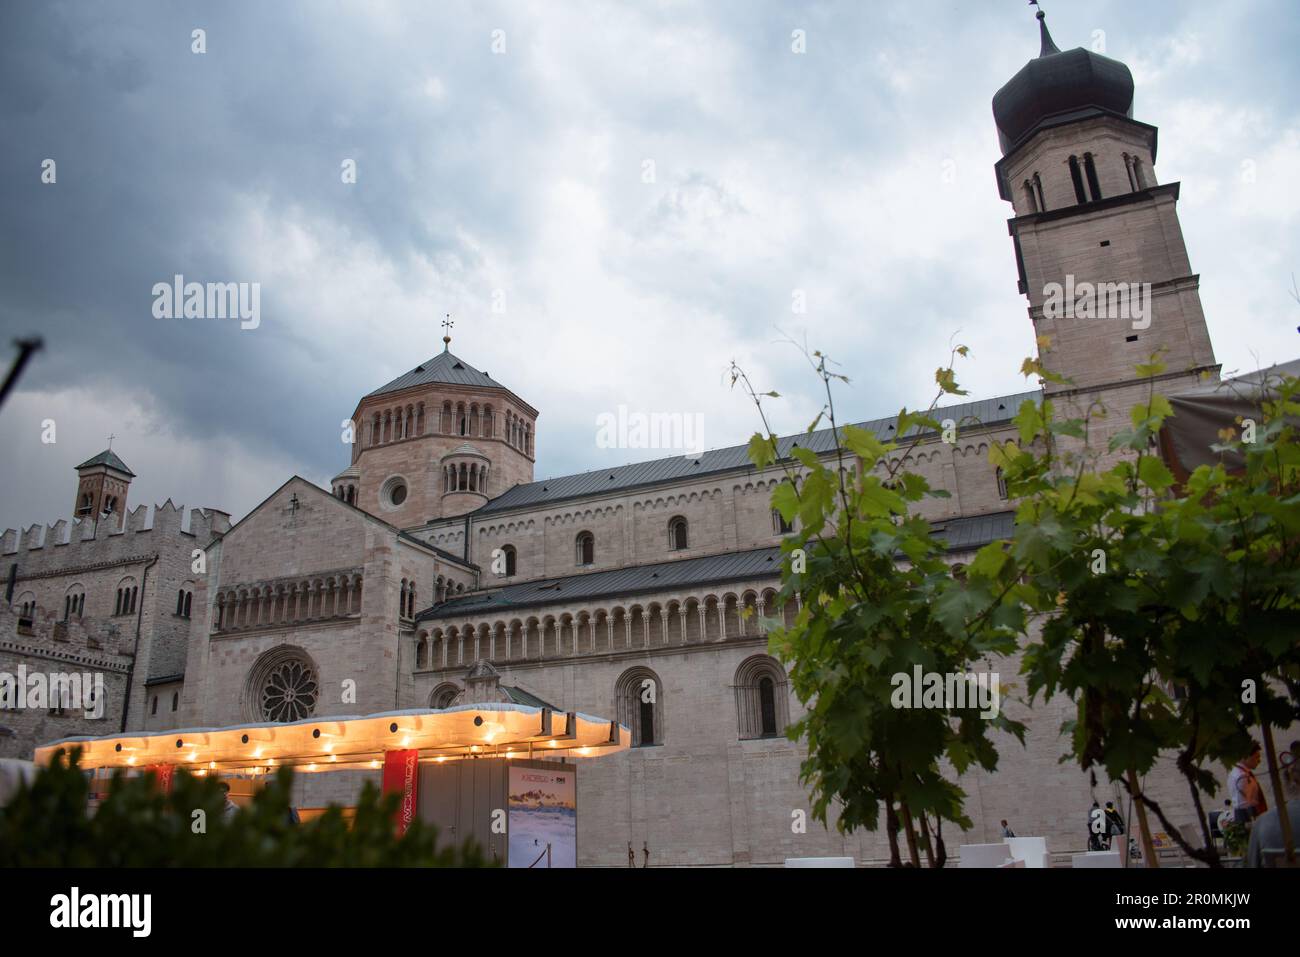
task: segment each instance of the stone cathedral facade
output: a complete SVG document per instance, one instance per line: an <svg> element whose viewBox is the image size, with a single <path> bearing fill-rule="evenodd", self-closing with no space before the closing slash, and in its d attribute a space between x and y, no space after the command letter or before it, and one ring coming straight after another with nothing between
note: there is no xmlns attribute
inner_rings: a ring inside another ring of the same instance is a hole
<svg viewBox="0 0 1300 957"><path fill-rule="evenodd" d="M793 824L810 803L798 780L803 748L782 733L800 712L781 665L768 655L759 615L792 617L796 606L776 607L783 526L768 499L782 472L755 470L742 446L541 480L533 478L539 411L501 382L449 349L359 399L351 460L327 490L294 476L232 527L220 512L169 534L204 537L206 574L163 568L153 577L142 638L130 657L114 645L133 702L125 721L133 728L212 726L449 705L461 692L472 666L488 661L504 687L557 708L615 717L633 731L630 751L579 768L579 862L625 866L630 846L653 865L763 865L791 856L850 855L864 862L888 857L884 833L843 836L810 821L805 833ZM1176 209L1180 186L1156 181L1156 128L1132 117L1133 79L1125 65L1081 48L1061 52L1040 16L1041 52L994 96L994 114L1003 154L996 168L1030 323L1050 341L1043 359L1074 384L1049 387L1057 401L1082 409L1099 397L1110 411L1104 430L1121 428L1141 392L1133 368L1161 347L1169 369L1158 386L1170 394L1218 375ZM1046 835L1053 851L1081 850L1091 801L1115 798L1115 789L1057 761L1066 747L1058 728L1074 707L1061 699L1028 711L1008 697L1003 706L1030 725L1026 746L1005 740L999 773L964 776L973 832L945 835L947 846L996 839L1004 817L1022 834ZM938 416L964 423L956 444L930 437L911 464L952 496L924 506L958 563L1012 528L1012 506L988 456L990 444L1014 433L1010 420L1030 392L955 405ZM61 621L109 618L115 581L90 554L68 557L62 573L27 534L6 533L0 560L17 566L14 605L0 624L10 634L21 611L34 645L0 642L0 668L8 669ZM1061 318L1045 307L1052 283L1149 283L1148 322ZM347 798L360 773L303 776L303 803ZM1146 783L1173 808L1191 805L1168 767ZM94 626L78 623L58 646L88 655ZM86 584L86 605L65 616L65 593L79 575ZM180 598L185 648L172 648L170 609L179 589ZM784 439L831 455L833 437L821 432ZM1017 662L994 662L1006 682L1015 681ZM77 501L103 493L83 475ZM892 418L864 424L888 438ZM120 536L144 542L129 521Z"/></svg>

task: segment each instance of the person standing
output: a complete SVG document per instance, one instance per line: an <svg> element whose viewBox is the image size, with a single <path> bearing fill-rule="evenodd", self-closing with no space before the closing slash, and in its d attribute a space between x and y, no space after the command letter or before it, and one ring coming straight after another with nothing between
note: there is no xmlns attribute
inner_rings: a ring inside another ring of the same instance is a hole
<svg viewBox="0 0 1300 957"><path fill-rule="evenodd" d="M1103 840L1105 828L1105 820L1104 813L1095 799L1090 810L1087 822L1088 835L1087 850L1092 851L1101 851L1106 849Z"/></svg>
<svg viewBox="0 0 1300 957"><path fill-rule="evenodd" d="M1261 758L1261 749L1258 742L1253 742L1252 748L1247 756L1236 764L1228 777L1228 787L1229 797L1233 804L1233 820L1237 823L1248 824L1267 809L1267 802L1252 770L1259 765Z"/></svg>
<svg viewBox="0 0 1300 957"><path fill-rule="evenodd" d="M1014 838L1015 834L1010 828L1007 820L1004 819L1000 821L1002 828L1002 838Z"/></svg>
<svg viewBox="0 0 1300 957"><path fill-rule="evenodd" d="M1124 822L1113 802L1107 801L1105 807L1106 835L1106 849L1110 849L1114 837L1125 833Z"/></svg>

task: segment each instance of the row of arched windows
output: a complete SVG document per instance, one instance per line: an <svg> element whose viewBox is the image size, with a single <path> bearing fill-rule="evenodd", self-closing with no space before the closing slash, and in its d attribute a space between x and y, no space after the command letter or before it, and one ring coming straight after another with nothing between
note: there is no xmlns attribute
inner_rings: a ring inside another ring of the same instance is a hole
<svg viewBox="0 0 1300 957"><path fill-rule="evenodd" d="M1085 151L1082 156L1074 155L1069 156L1067 162L1076 202L1080 204L1099 201L1103 198L1093 154ZM1044 198L1041 176L1035 172L1022 183L1028 212L1037 213L1047 211L1047 206ZM1141 158L1126 152L1122 154L1131 191L1136 192L1148 188L1149 180Z"/></svg>
<svg viewBox="0 0 1300 957"><path fill-rule="evenodd" d="M156 716L158 711L159 696L156 694L152 696L150 712L152 716ZM179 692L173 692L171 702L171 710L174 714L178 709L179 699Z"/></svg>
<svg viewBox="0 0 1300 957"><path fill-rule="evenodd" d="M578 533L574 541L575 567L589 567L595 564L595 536L589 530ZM689 526L685 517L677 516L670 520L667 527L668 543L669 550L683 550L688 548L689 540ZM498 576L511 577L517 575L517 549L512 545L508 544L501 547L501 563L494 562L494 570Z"/></svg>
<svg viewBox="0 0 1300 957"><path fill-rule="evenodd" d="M530 423L511 412L507 411L506 416L506 440L512 446L521 450L526 454L531 455L533 451L533 444L532 427Z"/></svg>
<svg viewBox="0 0 1300 957"><path fill-rule="evenodd" d="M94 499L92 492L86 492L81 496L77 510L77 515L88 515L93 511ZM117 510L119 498L114 495L106 495L103 500L101 508L101 514L106 515Z"/></svg>
<svg viewBox="0 0 1300 957"><path fill-rule="evenodd" d="M424 402L418 402L374 412L369 416L366 446L371 447L391 443L415 436L428 434ZM492 405L460 402L455 404L448 400L443 402L440 412L435 412L432 432L448 435L496 437L496 412ZM533 436L531 423L507 409L504 416L504 436L509 444L530 455L533 451Z"/></svg>
<svg viewBox="0 0 1300 957"><path fill-rule="evenodd" d="M186 618L191 618L192 599L193 595L191 589L187 587L182 587L178 591L175 615Z"/></svg>
<svg viewBox="0 0 1300 957"><path fill-rule="evenodd" d="M495 414L492 405L484 405L481 409L477 402L456 404L454 411L450 401L444 401L442 413L442 431L447 434L456 434L462 436L481 436L487 438L495 438Z"/></svg>
<svg viewBox="0 0 1300 957"><path fill-rule="evenodd" d="M228 631L245 628L268 627L305 621L347 616L360 613L363 581L361 574L339 575L274 585L240 586L222 590L216 597L215 631Z"/></svg>
<svg viewBox="0 0 1300 957"><path fill-rule="evenodd" d="M374 412L370 419L370 430L366 443L368 447L386 444L425 433L425 415L424 402L414 404Z"/></svg>
<svg viewBox="0 0 1300 957"><path fill-rule="evenodd" d="M799 606L796 599L779 608L775 590L768 588L761 593L750 590L743 593L705 596L608 609L600 608L571 613L472 625L436 625L419 630L415 637L415 669L421 671L465 667L477 660L504 662L547 659L679 646L689 644L761 637L767 630L766 618L777 618L788 627L792 625Z"/></svg>
<svg viewBox="0 0 1300 957"><path fill-rule="evenodd" d="M443 469L444 479L444 493L448 493L460 491L473 491L486 493L488 486L488 477L489 467L487 463L467 462L447 464Z"/></svg>
<svg viewBox="0 0 1300 957"><path fill-rule="evenodd" d="M339 484L334 491L335 497L351 505L356 505L356 486L353 484Z"/></svg>

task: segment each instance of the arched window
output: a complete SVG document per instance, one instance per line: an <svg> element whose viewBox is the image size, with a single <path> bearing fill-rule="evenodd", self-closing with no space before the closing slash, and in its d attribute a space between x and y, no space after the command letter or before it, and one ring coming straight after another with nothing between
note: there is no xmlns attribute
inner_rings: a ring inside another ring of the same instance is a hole
<svg viewBox="0 0 1300 957"><path fill-rule="evenodd" d="M577 536L575 541L576 563L579 567L594 565L594 534L584 531Z"/></svg>
<svg viewBox="0 0 1300 957"><path fill-rule="evenodd" d="M114 615L125 615L133 613L136 607L136 601L138 597L138 587L134 583L134 579L128 578L119 583L117 590Z"/></svg>
<svg viewBox="0 0 1300 957"><path fill-rule="evenodd" d="M616 697L617 719L620 724L628 727L632 734L631 747L644 747L662 744L664 740L663 713L664 707L662 683L657 674L647 668L638 666L625 671L616 684Z"/></svg>
<svg viewBox="0 0 1300 957"><path fill-rule="evenodd" d="M1091 153L1084 153L1084 170L1091 198L1095 202L1101 200L1102 196L1097 175L1093 157Z"/></svg>
<svg viewBox="0 0 1300 957"><path fill-rule="evenodd" d="M156 694L152 697L151 708L151 715L156 715L158 706L158 697Z"/></svg>
<svg viewBox="0 0 1300 957"><path fill-rule="evenodd" d="M444 709L450 707L452 703L460 692L461 688L451 683L444 683L435 688L430 696L430 709Z"/></svg>
<svg viewBox="0 0 1300 957"><path fill-rule="evenodd" d="M995 469L995 477L998 495L1001 500L1008 500L1008 495L1007 482L1002 468L1000 466Z"/></svg>
<svg viewBox="0 0 1300 957"><path fill-rule="evenodd" d="M788 687L786 674L779 662L767 655L755 655L745 660L737 669L735 677L735 688L739 738L746 739L778 736L783 734L788 722Z"/></svg>
<svg viewBox="0 0 1300 957"><path fill-rule="evenodd" d="M772 509L772 515L773 525L775 533L779 535L783 535L791 533L794 529L792 523L786 520L777 509Z"/></svg>
<svg viewBox="0 0 1300 957"><path fill-rule="evenodd" d="M1040 212L1046 211L1046 206L1042 186L1042 182L1039 173L1035 172L1032 178L1034 188L1037 198L1037 207Z"/></svg>
<svg viewBox="0 0 1300 957"><path fill-rule="evenodd" d="M74 616L81 616L84 608L84 586L78 583L70 587L65 595L64 620L68 620Z"/></svg>
<svg viewBox="0 0 1300 957"><path fill-rule="evenodd" d="M178 711L179 692L174 692L172 697L171 708L172 713Z"/></svg>
<svg viewBox="0 0 1300 957"><path fill-rule="evenodd" d="M1068 162L1071 178L1077 202L1081 204L1087 202L1080 166L1077 156L1071 155Z"/></svg>
<svg viewBox="0 0 1300 957"><path fill-rule="evenodd" d="M511 545L505 545L502 550L505 563L505 577L513 577L516 573L516 569L517 555L515 547Z"/></svg>
<svg viewBox="0 0 1300 957"><path fill-rule="evenodd" d="M82 495L78 513L82 515L90 514L93 508L93 495L88 492Z"/></svg>
<svg viewBox="0 0 1300 957"><path fill-rule="evenodd" d="M683 550L688 548L688 523L684 517L678 516L670 521L668 527L669 550Z"/></svg>
<svg viewBox="0 0 1300 957"><path fill-rule="evenodd" d="M1027 203L1027 211L1031 213L1035 213L1039 212L1037 199L1034 193L1033 186L1030 180L1026 179L1023 184L1024 193Z"/></svg>

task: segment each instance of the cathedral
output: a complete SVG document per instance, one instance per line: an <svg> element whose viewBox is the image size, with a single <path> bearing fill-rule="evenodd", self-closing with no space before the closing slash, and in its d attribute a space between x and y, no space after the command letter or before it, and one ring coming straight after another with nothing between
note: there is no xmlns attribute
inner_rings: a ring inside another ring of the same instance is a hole
<svg viewBox="0 0 1300 957"><path fill-rule="evenodd" d="M578 864L626 865L630 850L653 866L771 866L788 857L847 856L868 864L888 858L884 831L843 834L815 823L798 774L805 747L784 734L801 712L781 663L768 654L763 618L793 618L797 605L778 606L780 541L790 530L769 502L782 470L754 468L743 445L536 480L539 409L452 349L446 336L443 351L358 399L350 461L325 489L294 475L239 521L216 509L126 506L132 472L110 449L79 466L73 519L4 534L0 547L8 600L0 614L0 666L97 668L108 672L108 714L97 722L73 714L0 712L0 755L30 755L32 746L72 734L202 727L450 706L463 699L467 680L491 671L510 700L614 717L631 732L630 749L582 768L578 783ZM992 99L1002 156L994 171L1006 203L1018 283L1046 365L1072 381L1043 387L1061 405L1078 412L1100 399L1110 412L1094 442L1123 427L1144 389L1133 369L1160 348L1168 369L1156 386L1170 395L1219 375L1176 210L1180 185L1156 180L1157 129L1133 116L1134 79L1125 64L1082 48L1059 50L1039 13L1040 51ZM1025 744L1000 740L1000 770L962 775L972 831L944 836L949 847L999 838L1002 818L1059 852L1084 849L1088 808L1118 791L1057 760L1067 748L1059 729L1074 707L1064 699L1027 707L1008 694L1006 710L1029 726ZM928 436L909 464L951 498L929 500L924 509L957 564L1012 531L1013 505L988 456L990 445L1015 434L1010 419L1035 390L953 405L935 417L962 423L956 443ZM1142 284L1146 312L1136 318L1072 318L1051 307L1051 289ZM366 773L300 776L303 802L348 801ZM1193 814L1185 788L1168 762L1145 785L1186 820ZM835 437L825 430L781 440L831 456ZM861 425L887 440L895 419L882 417ZM1016 681L1018 661L1000 661L1004 687Z"/></svg>

